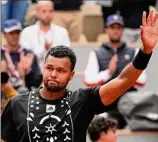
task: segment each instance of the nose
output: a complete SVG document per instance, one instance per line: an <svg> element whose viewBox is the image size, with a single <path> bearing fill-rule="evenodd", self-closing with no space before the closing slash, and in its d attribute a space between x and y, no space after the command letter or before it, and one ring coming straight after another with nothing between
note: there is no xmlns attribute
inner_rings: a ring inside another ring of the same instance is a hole
<svg viewBox="0 0 158 142"><path fill-rule="evenodd" d="M58 71L54 70L52 71L51 72L51 77L53 78L57 78L57 72Z"/></svg>

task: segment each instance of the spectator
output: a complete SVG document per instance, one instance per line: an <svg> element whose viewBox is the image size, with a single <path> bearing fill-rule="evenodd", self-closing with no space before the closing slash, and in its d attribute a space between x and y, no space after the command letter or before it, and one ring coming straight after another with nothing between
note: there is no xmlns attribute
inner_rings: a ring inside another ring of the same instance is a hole
<svg viewBox="0 0 158 142"><path fill-rule="evenodd" d="M23 48L24 47L19 46L19 42L20 32L22 28L20 23L18 20L12 19L10 19L5 21L3 30L5 38L7 43L1 49L2 57L2 61L6 62L7 68L8 69L7 72L10 78L11 82L15 89L19 89L19 87L24 86L25 86L29 89L31 89L33 87L39 87L40 83L41 85L42 78L41 73L36 57L32 52L27 49Z"/></svg>
<svg viewBox="0 0 158 142"><path fill-rule="evenodd" d="M54 19L53 19L56 24L64 27L68 30L70 37L71 41L75 42L79 40L81 33L81 20L82 20L80 8L81 5L83 0L52 0L54 3L55 8Z"/></svg>
<svg viewBox="0 0 158 142"><path fill-rule="evenodd" d="M92 142L116 142L117 140L116 134L117 124L114 120L105 118L102 116L97 116L91 123L88 129L88 133L90 138Z"/></svg>
<svg viewBox="0 0 158 142"><path fill-rule="evenodd" d="M20 43L22 46L33 51L37 56L41 66L43 65L42 61L44 57L46 51L53 46L59 45L63 45L70 46L70 42L67 30L62 27L56 25L52 23L52 17L54 12L53 11L54 7L52 2L50 1L38 1L37 3L37 7L36 12L38 20L35 24L25 28L22 32L21 34Z"/></svg>
<svg viewBox="0 0 158 142"><path fill-rule="evenodd" d="M8 19L16 19L20 21L22 24L24 21L26 12L28 5L28 1L26 0L2 0L1 2L2 14L1 19L2 17L1 21L1 25L2 23L1 27L3 30L4 26L4 21Z"/></svg>
<svg viewBox="0 0 158 142"><path fill-rule="evenodd" d="M108 34L109 38L109 42L107 43L103 43L101 47L101 48L91 52L89 58L87 66L84 75L84 81L86 86L90 87L104 84L118 76L125 66L130 63L133 59L137 51L135 48L131 48L127 47L126 43L122 42L121 39L123 33L124 25L123 17L119 15L115 14L108 16L108 17L106 21L106 33ZM145 70L140 77L137 80L134 86L127 90L130 91L136 91L138 87L141 87L145 85L146 81L146 75ZM112 104L113 109L117 111L117 100L116 102ZM125 123L124 121L121 123ZM121 127L123 126L118 125Z"/></svg>

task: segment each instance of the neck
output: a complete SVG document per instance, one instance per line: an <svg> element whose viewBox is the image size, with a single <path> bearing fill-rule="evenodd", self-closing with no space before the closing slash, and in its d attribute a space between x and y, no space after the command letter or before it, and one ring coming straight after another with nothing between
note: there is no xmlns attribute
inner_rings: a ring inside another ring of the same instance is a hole
<svg viewBox="0 0 158 142"><path fill-rule="evenodd" d="M57 92L49 92L44 86L40 91L41 98L42 96L44 99L51 100L56 100L62 98L64 95L66 90L65 89L61 91Z"/></svg>
<svg viewBox="0 0 158 142"><path fill-rule="evenodd" d="M17 52L18 51L20 46L19 45L13 46L12 46L8 44L7 45L7 49L8 47L10 51L13 52Z"/></svg>
<svg viewBox="0 0 158 142"><path fill-rule="evenodd" d="M108 42L108 45L113 48L117 48L121 46L122 43L120 42Z"/></svg>
<svg viewBox="0 0 158 142"><path fill-rule="evenodd" d="M42 22L38 22L40 23L40 30L44 32L48 32L50 29L51 24L43 24Z"/></svg>

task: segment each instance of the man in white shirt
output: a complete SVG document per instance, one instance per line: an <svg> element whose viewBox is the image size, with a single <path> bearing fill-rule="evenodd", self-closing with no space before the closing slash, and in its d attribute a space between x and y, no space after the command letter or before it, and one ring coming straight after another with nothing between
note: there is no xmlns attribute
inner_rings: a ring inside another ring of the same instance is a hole
<svg viewBox="0 0 158 142"><path fill-rule="evenodd" d="M52 23L52 19L53 15L54 5L52 2L53 1L38 1L37 5L36 14L38 20L35 24L25 28L22 32L21 34L20 43L22 46L28 49L31 49L37 56L40 63L42 61L46 51L53 46L60 45L70 46L70 41L68 33L66 29L62 27L56 25Z"/></svg>

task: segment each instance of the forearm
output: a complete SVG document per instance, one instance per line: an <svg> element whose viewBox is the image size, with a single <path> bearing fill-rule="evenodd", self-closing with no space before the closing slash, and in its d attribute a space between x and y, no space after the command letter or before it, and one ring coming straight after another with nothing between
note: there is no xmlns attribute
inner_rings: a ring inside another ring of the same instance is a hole
<svg viewBox="0 0 158 142"><path fill-rule="evenodd" d="M104 105L108 105L110 104L123 94L124 94L125 91L135 84L136 81L139 77L143 71L146 67L151 56L151 54L145 54L140 51L133 61L133 62L126 66L123 71L122 71L118 77L108 83L104 85L100 88L100 92L99 93L102 101Z"/></svg>
<svg viewBox="0 0 158 142"><path fill-rule="evenodd" d="M139 77L143 71L144 70L139 70L134 67L132 63L131 63L125 67L123 71L122 71L118 77L118 79L122 81L125 85L124 86L126 85L128 87L124 87L128 89L128 88L135 84L136 81Z"/></svg>
<svg viewBox="0 0 158 142"><path fill-rule="evenodd" d="M127 65L118 77L106 84L101 87L100 92L101 99L104 105L106 106L110 104L122 95L123 95L125 91L135 84L136 81L142 72L142 70L139 70L134 67L132 63L128 65Z"/></svg>

